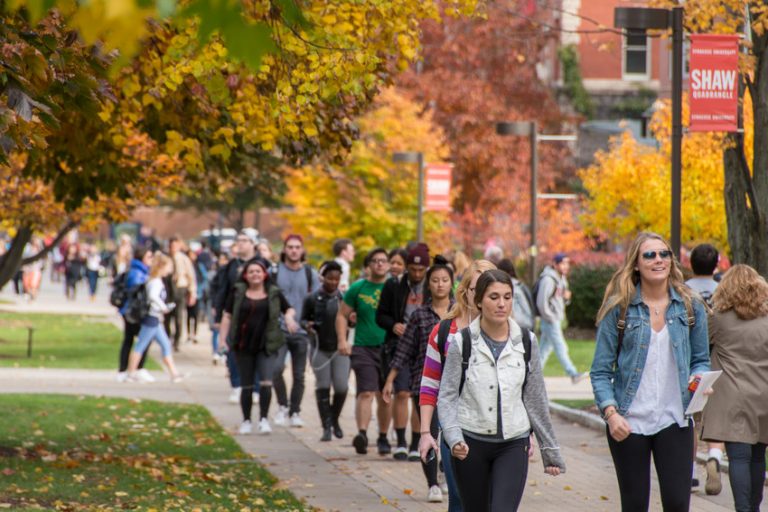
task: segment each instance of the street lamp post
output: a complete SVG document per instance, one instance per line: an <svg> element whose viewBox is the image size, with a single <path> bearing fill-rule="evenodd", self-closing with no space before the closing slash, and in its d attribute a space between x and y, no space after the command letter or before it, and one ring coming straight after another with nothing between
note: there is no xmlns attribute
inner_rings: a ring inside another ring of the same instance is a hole
<svg viewBox="0 0 768 512"><path fill-rule="evenodd" d="M424 242L424 224L423 220L424 208L424 162L423 153L410 151L408 152L394 152L391 159L395 163L414 163L418 164L418 196L417 227L417 242Z"/></svg>
<svg viewBox="0 0 768 512"><path fill-rule="evenodd" d="M682 121L682 84L683 62L683 7L675 7L670 10L655 8L615 8L614 13L614 27L637 30L660 29L672 28L672 128L671 151L671 244L674 253L680 258L681 234L681 151L683 130Z"/></svg>
<svg viewBox="0 0 768 512"><path fill-rule="evenodd" d="M532 287L536 279L537 234L537 207L536 202L538 186L538 152L537 148L538 136L537 123L534 121L513 121L509 122L500 122L496 124L496 133L503 136L528 136L530 147L530 237L529 260L529 281Z"/></svg>

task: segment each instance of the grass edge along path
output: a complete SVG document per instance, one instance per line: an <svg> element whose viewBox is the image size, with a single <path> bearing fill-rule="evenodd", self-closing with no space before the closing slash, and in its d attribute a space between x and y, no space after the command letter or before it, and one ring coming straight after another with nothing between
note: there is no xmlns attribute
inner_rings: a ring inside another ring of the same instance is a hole
<svg viewBox="0 0 768 512"><path fill-rule="evenodd" d="M107 318L82 315L34 313L20 313L0 311L0 367L33 367L95 369L117 369L120 348L122 343L123 333ZM34 327L32 357L27 358L27 325ZM145 367L150 370L156 370L161 367L151 358L147 358Z"/></svg>
<svg viewBox="0 0 768 512"><path fill-rule="evenodd" d="M0 509L27 510L105 511L120 510L163 511L167 510L204 511L298 511L310 508L278 484L277 479L240 448L203 406L122 399L58 395L0 394L0 409L10 421L0 422L0 474L4 485L0 488Z"/></svg>

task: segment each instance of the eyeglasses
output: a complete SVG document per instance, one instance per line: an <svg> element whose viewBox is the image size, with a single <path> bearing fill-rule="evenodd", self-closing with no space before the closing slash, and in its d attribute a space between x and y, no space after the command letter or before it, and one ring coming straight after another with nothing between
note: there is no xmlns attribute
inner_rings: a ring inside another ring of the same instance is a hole
<svg viewBox="0 0 768 512"><path fill-rule="evenodd" d="M643 252L641 256L645 260L652 260L656 259L657 255L663 259L670 259L672 256L672 251L668 250L662 250L660 251L649 251Z"/></svg>
<svg viewBox="0 0 768 512"><path fill-rule="evenodd" d="M468 291L474 293L476 288L474 287L468 287Z"/></svg>
<svg viewBox="0 0 768 512"><path fill-rule="evenodd" d="M376 265L382 265L388 263L388 260L386 259L374 259L369 263Z"/></svg>

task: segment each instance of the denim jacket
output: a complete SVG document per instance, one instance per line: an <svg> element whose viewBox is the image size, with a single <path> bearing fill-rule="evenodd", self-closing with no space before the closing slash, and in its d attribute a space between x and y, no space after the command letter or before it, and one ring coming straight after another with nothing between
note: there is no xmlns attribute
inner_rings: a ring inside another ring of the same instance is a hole
<svg viewBox="0 0 768 512"><path fill-rule="evenodd" d="M617 321L620 315L621 306L617 305L604 317L598 326L595 353L590 373L593 390L598 408L602 411L612 404L622 416L626 415L639 386L647 356L651 333L650 310L642 301L640 284L627 309L625 332L616 370L615 366L618 337ZM695 318L695 324L689 327L684 301L674 289L670 287L670 302L664 314L676 363L683 409L687 408L692 394L687 390L689 377L709 370L708 326L706 310L699 300L693 300L692 306Z"/></svg>

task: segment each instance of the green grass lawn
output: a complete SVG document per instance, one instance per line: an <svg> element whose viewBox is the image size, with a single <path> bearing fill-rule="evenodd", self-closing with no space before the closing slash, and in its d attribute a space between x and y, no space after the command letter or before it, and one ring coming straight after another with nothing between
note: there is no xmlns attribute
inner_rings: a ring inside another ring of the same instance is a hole
<svg viewBox="0 0 768 512"><path fill-rule="evenodd" d="M0 408L5 419L0 424L0 509L27 510L90 510L267 511L304 510L308 508L286 490L276 488L276 479L258 463L240 449L203 407L195 405L165 404L160 402L50 395L0 395Z"/></svg>
<svg viewBox="0 0 768 512"><path fill-rule="evenodd" d="M575 409L586 409L591 407L595 405L594 400L590 399L554 399L550 401L557 403L561 405Z"/></svg>
<svg viewBox="0 0 768 512"><path fill-rule="evenodd" d="M31 314L0 312L0 367L37 367L103 369L116 369L122 338L122 332L105 318L75 315ZM27 330L24 325L34 326L32 357L27 358ZM147 358L146 369L158 369L159 365L153 359Z"/></svg>
<svg viewBox="0 0 768 512"><path fill-rule="evenodd" d="M579 372L589 371L594 354L595 344L593 340L567 340L569 348L569 356ZM548 377L561 376L566 376L553 350L544 369L544 375Z"/></svg>

